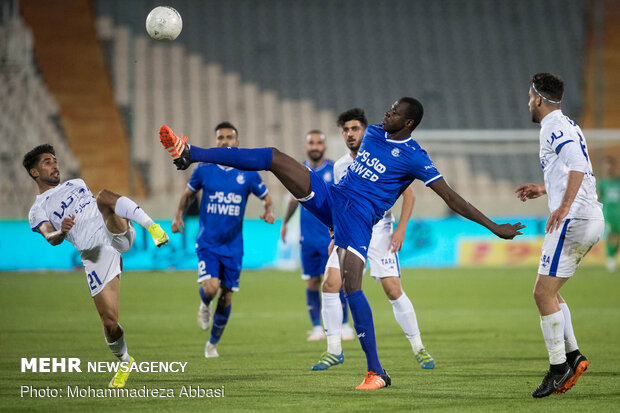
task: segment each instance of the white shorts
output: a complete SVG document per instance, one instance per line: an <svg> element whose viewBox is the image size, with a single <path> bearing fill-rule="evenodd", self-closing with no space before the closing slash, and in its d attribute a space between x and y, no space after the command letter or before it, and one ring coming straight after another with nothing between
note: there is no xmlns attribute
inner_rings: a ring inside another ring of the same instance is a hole
<svg viewBox="0 0 620 413"><path fill-rule="evenodd" d="M370 275L374 278L378 279L390 277L400 277L400 267L398 258L398 254L390 251L391 238L393 233L391 227L384 227L383 229L377 228L373 229L372 236L368 250L367 258L370 268ZM335 247L326 264L326 268L331 268L340 269L336 249Z"/></svg>
<svg viewBox="0 0 620 413"><path fill-rule="evenodd" d="M604 221L600 220L588 220L572 218L564 220L556 231L545 235L540 262L538 270L538 274L567 278L571 277L576 270L581 260L601 238L604 230Z"/></svg>
<svg viewBox="0 0 620 413"><path fill-rule="evenodd" d="M97 238L96 247L88 250L81 251L81 256L87 277L87 281L90 292L93 297L101 292L107 284L122 271L122 263L121 254L127 252L131 247L135 239L135 229L129 220L129 228L125 233L119 234L114 234L108 231L105 225L97 231L93 236Z"/></svg>

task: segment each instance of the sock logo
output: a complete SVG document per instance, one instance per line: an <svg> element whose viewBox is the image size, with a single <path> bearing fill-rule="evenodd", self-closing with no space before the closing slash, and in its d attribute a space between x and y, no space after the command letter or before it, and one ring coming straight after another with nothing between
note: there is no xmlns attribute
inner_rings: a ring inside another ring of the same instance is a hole
<svg viewBox="0 0 620 413"><path fill-rule="evenodd" d="M364 338L365 336L365 332L361 332L363 333L359 333L358 336L357 334L358 338Z"/></svg>

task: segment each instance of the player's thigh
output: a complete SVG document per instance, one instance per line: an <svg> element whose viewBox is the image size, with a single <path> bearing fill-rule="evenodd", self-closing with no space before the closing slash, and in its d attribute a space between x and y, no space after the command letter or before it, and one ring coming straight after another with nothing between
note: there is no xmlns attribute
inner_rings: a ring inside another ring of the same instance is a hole
<svg viewBox="0 0 620 413"><path fill-rule="evenodd" d="M328 259L325 270L325 275L322 287L322 291L328 293L338 293L342 287L342 281L338 259L337 248L334 248Z"/></svg>
<svg viewBox="0 0 620 413"><path fill-rule="evenodd" d="M362 282L362 278L365 266L365 261L356 251L339 247L338 248L338 255L345 292L348 294L361 290Z"/></svg>
<svg viewBox="0 0 620 413"><path fill-rule="evenodd" d="M273 147L273 155L270 170L280 181L291 194L296 198L301 198L306 197L312 192L309 171L306 167L293 158Z"/></svg>
<svg viewBox="0 0 620 413"><path fill-rule="evenodd" d="M120 291L120 280L119 276L115 276L109 281L101 291L92 297L96 308L104 324L116 324L118 321L118 314Z"/></svg>
<svg viewBox="0 0 620 413"><path fill-rule="evenodd" d="M330 228L334 227L333 218L334 209L333 200L331 189L321 177L313 171L308 170L311 186L310 193L304 197L295 197L305 209L311 213L326 226Z"/></svg>
<svg viewBox="0 0 620 413"><path fill-rule="evenodd" d="M89 250L85 250L81 252L81 258L85 269L87 284L92 297L97 295L117 276L122 272L122 261L120 252L108 244L109 240L102 235L102 240L103 244L95 247Z"/></svg>
<svg viewBox="0 0 620 413"><path fill-rule="evenodd" d="M128 251L132 247L135 240L135 229L130 221L125 220L127 224L127 228L124 232L118 233L111 232L106 226L106 228L112 247L122 254Z"/></svg>
<svg viewBox="0 0 620 413"><path fill-rule="evenodd" d="M237 256L227 257L220 257L222 268L220 276L221 288L234 292L239 291L239 287L240 277L242 265L242 256L238 255Z"/></svg>
<svg viewBox="0 0 620 413"><path fill-rule="evenodd" d="M599 220L565 219L559 229L551 233L546 234L544 239L538 273L539 274L562 278L568 278L572 276L583 258L597 242L601 239L604 229L604 222Z"/></svg>
<svg viewBox="0 0 620 413"><path fill-rule="evenodd" d="M201 249L197 251L198 262L197 275L197 282L201 284L206 295L213 297L216 295L220 287L220 278L222 274L222 265L219 256L206 249Z"/></svg>

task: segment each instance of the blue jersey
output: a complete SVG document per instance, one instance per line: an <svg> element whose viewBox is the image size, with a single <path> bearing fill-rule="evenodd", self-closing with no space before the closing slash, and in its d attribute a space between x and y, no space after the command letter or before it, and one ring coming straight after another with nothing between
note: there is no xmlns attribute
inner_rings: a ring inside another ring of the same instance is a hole
<svg viewBox="0 0 620 413"><path fill-rule="evenodd" d="M395 140L389 139L386 131L379 125L369 125L366 130L357 156L343 177L333 189L340 192L364 208L371 207L375 219L380 219L386 210L390 209L396 200L407 187L416 179L421 180L427 186L442 177L435 167L426 151L422 149L418 143L410 137L403 140Z"/></svg>
<svg viewBox="0 0 620 413"><path fill-rule="evenodd" d="M201 163L194 170L187 187L194 192L203 191L200 209L199 231L196 243L196 250L208 249L212 253L230 257L243 255L242 223L248 197L250 192L262 199L269 193L257 171L244 171L208 163Z"/></svg>
<svg viewBox="0 0 620 413"><path fill-rule="evenodd" d="M300 215L300 244L308 246L327 247L331 241L328 227L324 224L310 212L305 208L301 208ZM334 184L334 177L333 172L334 162L331 160L325 160L319 167L313 168L308 161L304 161L304 165L321 177L329 187Z"/></svg>

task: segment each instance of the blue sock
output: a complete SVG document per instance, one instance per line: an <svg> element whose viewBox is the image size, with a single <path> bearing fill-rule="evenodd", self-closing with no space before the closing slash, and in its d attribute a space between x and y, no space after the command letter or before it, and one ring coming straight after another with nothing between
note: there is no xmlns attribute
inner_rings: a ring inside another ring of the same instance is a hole
<svg viewBox="0 0 620 413"><path fill-rule="evenodd" d="M213 298L206 295L202 286L199 289L199 294L203 303L208 306L212 300Z"/></svg>
<svg viewBox="0 0 620 413"><path fill-rule="evenodd" d="M311 321L313 326L321 326L321 307L319 291L314 291L306 288L306 296L307 306Z"/></svg>
<svg viewBox="0 0 620 413"><path fill-rule="evenodd" d="M367 371L373 370L379 374L385 373L380 363L377 352L372 312L371 308L362 290L358 290L345 296L348 302L356 331L361 345L366 355L367 361Z"/></svg>
<svg viewBox="0 0 620 413"><path fill-rule="evenodd" d="M219 341L222 335L229 318L231 311L232 304L228 306L223 308L224 309L217 308L213 319L213 323L212 327L211 334L209 341L212 344L217 344Z"/></svg>
<svg viewBox="0 0 620 413"><path fill-rule="evenodd" d="M343 311L343 324L348 323L348 305L347 301L345 297L344 290L342 287L339 292Z"/></svg>
<svg viewBox="0 0 620 413"><path fill-rule="evenodd" d="M232 147L228 147L202 148L190 145L190 157L193 162L206 162L219 164L233 167L243 170L268 170L271 166L273 153L271 148L260 148L252 149Z"/></svg>

